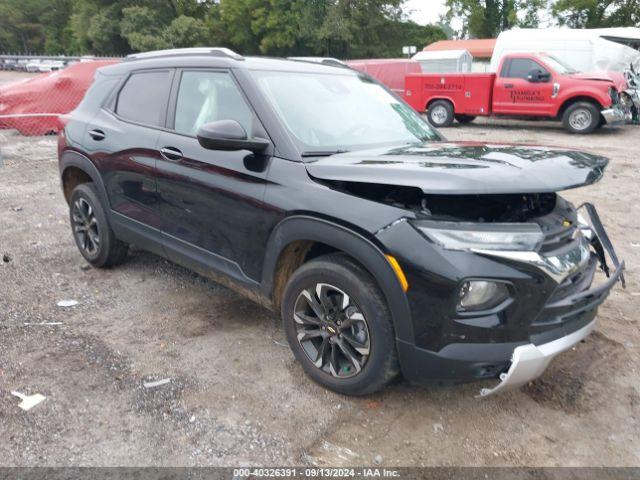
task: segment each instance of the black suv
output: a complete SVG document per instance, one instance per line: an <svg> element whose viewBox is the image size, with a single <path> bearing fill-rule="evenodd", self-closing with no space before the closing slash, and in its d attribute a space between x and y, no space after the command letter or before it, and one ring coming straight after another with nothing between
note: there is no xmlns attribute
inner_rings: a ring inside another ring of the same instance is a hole
<svg viewBox="0 0 640 480"><path fill-rule="evenodd" d="M499 144L449 143L402 100L371 78L348 68L301 61L242 57L223 47L152 52L134 55L120 63L99 69L92 86L59 135L59 166L74 237L81 254L95 267L109 267L124 261L131 243L222 282L281 315L290 347L309 375L322 385L345 394L367 394L384 386L400 372L411 381L463 381L498 378L499 384L482 395L522 384L540 375L552 357L583 339L594 327L596 310L616 281L624 282L622 268L592 205L585 205L583 215L555 192L592 183L601 178L608 159L575 151ZM610 278L591 287L598 265Z"/></svg>

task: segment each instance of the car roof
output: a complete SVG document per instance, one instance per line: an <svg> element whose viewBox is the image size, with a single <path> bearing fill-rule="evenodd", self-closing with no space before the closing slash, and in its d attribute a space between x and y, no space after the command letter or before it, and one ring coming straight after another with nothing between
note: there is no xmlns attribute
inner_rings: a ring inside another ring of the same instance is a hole
<svg viewBox="0 0 640 480"><path fill-rule="evenodd" d="M205 67L256 70L287 71L304 73L347 74L357 74L348 68L340 66L303 60L291 60L279 58L263 57L243 57L228 49L215 47L208 47L204 48L196 48L176 49L147 52L127 56L123 62L100 69L101 73L107 75L120 75L133 70L156 68L201 68Z"/></svg>

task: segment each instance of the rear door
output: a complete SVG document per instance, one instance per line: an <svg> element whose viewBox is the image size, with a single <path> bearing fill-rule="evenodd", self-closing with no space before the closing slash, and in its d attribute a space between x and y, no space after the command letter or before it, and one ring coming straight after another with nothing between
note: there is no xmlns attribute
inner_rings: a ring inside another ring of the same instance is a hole
<svg viewBox="0 0 640 480"><path fill-rule="evenodd" d="M161 155L157 162L159 198L168 248L169 257L180 263L196 266L207 265L242 281L251 283L249 279L257 279L267 235L264 223L268 214L262 211L269 157L262 155L256 155L247 150L233 151L209 150L202 147L195 136L198 128L205 123L220 120L237 120L250 136L268 137L231 71L219 69L193 69L179 70L176 75L165 132L161 133L158 145Z"/></svg>
<svg viewBox="0 0 640 480"><path fill-rule="evenodd" d="M553 109L552 95L553 91L553 79L549 70L543 65L532 58L522 57L514 57L506 59L494 83L493 100L493 114L536 116L551 116ZM527 78L534 69L549 74L549 80L542 82L532 82Z"/></svg>
<svg viewBox="0 0 640 480"><path fill-rule="evenodd" d="M102 108L89 124L85 136L85 143L104 179L111 209L119 215L154 228L160 229L159 206L157 200L155 163L159 156L157 146L160 130L164 124L172 79L174 73L172 69L134 71L124 80L106 106Z"/></svg>

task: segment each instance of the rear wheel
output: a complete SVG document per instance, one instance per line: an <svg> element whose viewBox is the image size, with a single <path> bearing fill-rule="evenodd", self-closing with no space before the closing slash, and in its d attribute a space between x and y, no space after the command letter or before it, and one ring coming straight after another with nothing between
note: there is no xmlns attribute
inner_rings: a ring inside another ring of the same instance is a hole
<svg viewBox="0 0 640 480"><path fill-rule="evenodd" d="M601 121L601 116L598 108L593 103L585 102L576 102L568 107L564 113L562 119L563 126L568 132L578 134L587 134L593 132L599 125Z"/></svg>
<svg viewBox="0 0 640 480"><path fill-rule="evenodd" d="M97 192L93 183L84 183L75 187L70 197L70 221L75 242L80 252L89 263L96 267L107 267L116 265L125 260L128 250L128 245L116 238L108 222L105 211L99 199Z"/></svg>
<svg viewBox="0 0 640 480"><path fill-rule="evenodd" d="M474 121L476 117L475 116L467 115L455 115L455 119L460 123L462 124L466 124L470 123Z"/></svg>
<svg viewBox="0 0 640 480"><path fill-rule="evenodd" d="M427 112L429 122L436 127L448 127L454 122L454 108L450 101L442 100L437 100L429 105Z"/></svg>
<svg viewBox="0 0 640 480"><path fill-rule="evenodd" d="M363 395L371 393L383 387L396 376L399 370L391 316L385 300L373 278L361 266L344 255L332 254L315 259L303 265L292 275L285 288L282 305L282 314L285 330L290 347L307 374L316 382L334 391L349 395Z"/></svg>

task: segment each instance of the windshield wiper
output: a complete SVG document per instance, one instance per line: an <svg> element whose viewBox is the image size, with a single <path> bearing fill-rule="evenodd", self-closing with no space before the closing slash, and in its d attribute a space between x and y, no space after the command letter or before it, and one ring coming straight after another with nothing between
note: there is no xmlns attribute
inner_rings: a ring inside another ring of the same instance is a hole
<svg viewBox="0 0 640 480"><path fill-rule="evenodd" d="M313 150L307 151L303 151L301 154L302 157L311 157L330 156L335 154L346 153L350 150L340 149L336 149L334 150L325 150L311 151Z"/></svg>

